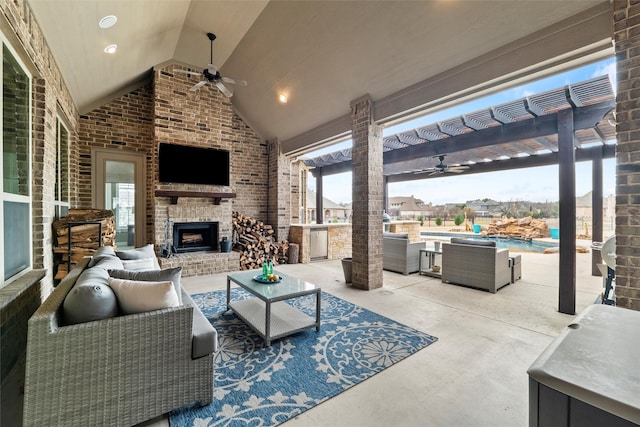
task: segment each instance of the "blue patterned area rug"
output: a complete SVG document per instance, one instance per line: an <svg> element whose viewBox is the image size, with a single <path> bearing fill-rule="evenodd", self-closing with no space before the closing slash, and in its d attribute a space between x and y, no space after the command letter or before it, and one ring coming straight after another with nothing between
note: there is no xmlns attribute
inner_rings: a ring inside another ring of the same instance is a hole
<svg viewBox="0 0 640 427"><path fill-rule="evenodd" d="M327 293L322 292L321 327L319 333L313 328L273 342L269 348L263 348L263 340L231 312L226 312L225 290L193 295L195 302L218 331L220 348L215 357L214 380L214 401L206 406L185 407L170 413L170 425L174 427L253 426L276 426L351 387L433 343L437 338L398 323ZM308 296L289 301L294 306L315 318L315 297ZM241 289L232 289L232 300L246 299L250 295Z"/></svg>

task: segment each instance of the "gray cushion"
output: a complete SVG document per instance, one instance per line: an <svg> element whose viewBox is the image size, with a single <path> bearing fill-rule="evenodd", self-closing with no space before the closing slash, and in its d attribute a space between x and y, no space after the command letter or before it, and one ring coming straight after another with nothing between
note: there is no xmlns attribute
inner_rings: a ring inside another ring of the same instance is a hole
<svg viewBox="0 0 640 427"><path fill-rule="evenodd" d="M98 248L94 254L93 255L91 260L88 265L88 267L92 267L102 258L108 256L114 257L116 256L114 248L111 246L103 246L99 248Z"/></svg>
<svg viewBox="0 0 640 427"><path fill-rule="evenodd" d="M112 278L126 279L138 281L153 282L171 281L173 284L177 294L180 305L182 305L181 276L182 267L175 267L162 270L153 270L139 271L116 269L107 271Z"/></svg>
<svg viewBox="0 0 640 427"><path fill-rule="evenodd" d="M496 241L480 240L465 239L459 238L451 238L451 243L454 244L458 244L473 245L477 246L496 247Z"/></svg>
<svg viewBox="0 0 640 427"><path fill-rule="evenodd" d="M118 251L116 251L116 256L122 260L136 260L153 257L154 261L155 269L158 270L160 269L155 253L153 244L149 244L145 246L140 248Z"/></svg>
<svg viewBox="0 0 640 427"><path fill-rule="evenodd" d="M185 305L193 306L192 345L192 357L193 359L205 356L216 351L218 346L216 329L214 328L196 305L189 295L183 290L182 293L182 299Z"/></svg>
<svg viewBox="0 0 640 427"><path fill-rule="evenodd" d="M98 260L91 268L92 270L96 268L105 270L116 269L123 269L123 262L118 257L114 256L101 256Z"/></svg>
<svg viewBox="0 0 640 427"><path fill-rule="evenodd" d="M408 233L395 233L383 232L383 238L395 238L408 239Z"/></svg>
<svg viewBox="0 0 640 427"><path fill-rule="evenodd" d="M81 323L113 317L118 314L118 310L117 301L114 293L108 285L108 274L106 269L98 268L91 268L83 271L78 278L74 286L65 298L63 305L63 317L64 323L69 324Z"/></svg>

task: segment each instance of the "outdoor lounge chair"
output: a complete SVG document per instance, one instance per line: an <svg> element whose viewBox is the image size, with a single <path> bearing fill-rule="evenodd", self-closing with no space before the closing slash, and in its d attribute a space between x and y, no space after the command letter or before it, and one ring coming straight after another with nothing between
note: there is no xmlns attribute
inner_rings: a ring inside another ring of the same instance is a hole
<svg viewBox="0 0 640 427"><path fill-rule="evenodd" d="M442 281L487 290L494 294L498 289L511 283L511 269L508 249L497 249L494 242L487 242L452 238L450 243L442 243Z"/></svg>

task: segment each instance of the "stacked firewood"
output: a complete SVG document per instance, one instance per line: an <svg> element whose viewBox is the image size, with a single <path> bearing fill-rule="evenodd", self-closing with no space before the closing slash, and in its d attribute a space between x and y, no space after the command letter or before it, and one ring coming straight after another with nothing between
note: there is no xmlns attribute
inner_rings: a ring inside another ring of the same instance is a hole
<svg viewBox="0 0 640 427"><path fill-rule="evenodd" d="M549 237L549 229L545 220L533 219L530 215L529 217L517 219L511 218L503 218L499 220L494 220L487 228L486 232L484 231L481 233L491 236L501 236L524 239L528 240L534 238Z"/></svg>
<svg viewBox="0 0 640 427"><path fill-rule="evenodd" d="M102 246L115 246L115 238L116 234L113 211L109 210L87 209L70 209L68 214L53 222L53 231L55 242L53 250L56 259L57 269L54 279L59 280L65 277L69 270L69 255L71 259L71 268L85 256L90 256L99 248L102 239ZM98 234L98 223L101 224L101 235ZM69 251L69 237L71 241L71 248Z"/></svg>
<svg viewBox="0 0 640 427"><path fill-rule="evenodd" d="M253 218L234 211L232 215L233 237L233 250L240 253L240 266L242 270L247 270L261 268L263 263L269 260L275 265L287 263L288 255L289 243L285 240L278 242L274 236L275 232L272 226L264 223Z"/></svg>

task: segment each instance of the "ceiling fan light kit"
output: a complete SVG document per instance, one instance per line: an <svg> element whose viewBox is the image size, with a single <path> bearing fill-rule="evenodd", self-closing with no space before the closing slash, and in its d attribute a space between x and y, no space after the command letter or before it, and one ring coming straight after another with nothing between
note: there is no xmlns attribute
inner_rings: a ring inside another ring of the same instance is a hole
<svg viewBox="0 0 640 427"><path fill-rule="evenodd" d="M233 96L233 92L223 83L234 84L243 86L247 86L247 82L244 80L229 78L221 75L216 66L213 65L213 42L216 38L215 33L207 33L207 36L210 41L210 61L206 68L200 73L187 70L174 69L174 72L177 72L195 76L203 76L205 80L202 80L190 88L190 91L196 91L208 83L212 84L225 96L229 98Z"/></svg>

